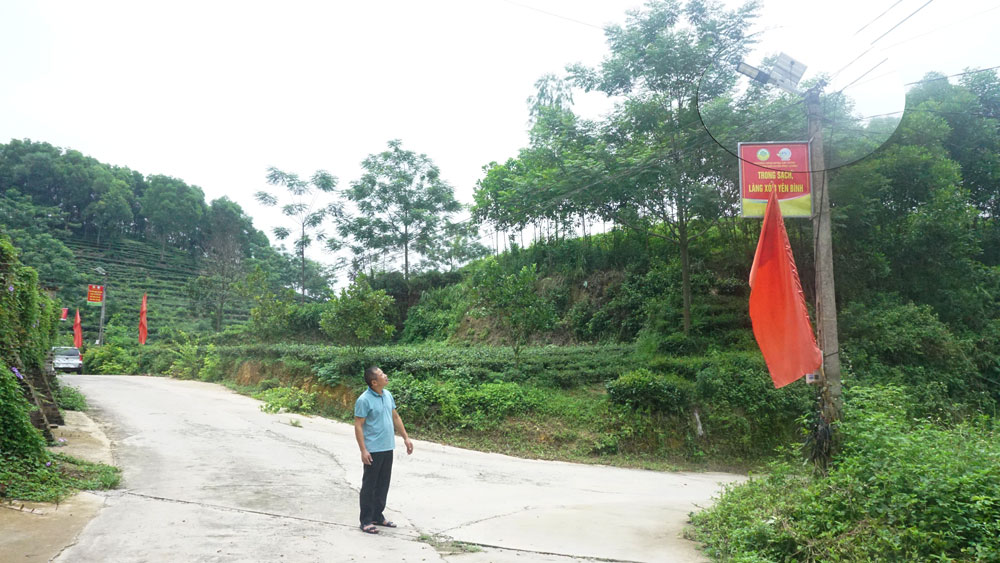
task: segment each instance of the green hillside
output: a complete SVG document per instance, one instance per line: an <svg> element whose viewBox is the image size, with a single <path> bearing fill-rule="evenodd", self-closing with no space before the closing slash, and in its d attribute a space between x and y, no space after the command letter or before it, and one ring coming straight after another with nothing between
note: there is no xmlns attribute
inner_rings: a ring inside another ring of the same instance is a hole
<svg viewBox="0 0 1000 563"><path fill-rule="evenodd" d="M166 328L198 333L211 331L209 315L198 310L197 304L190 296L187 285L200 274L199 263L188 253L169 247L162 253L157 245L123 238L108 244L97 245L94 241L78 238L67 238L62 241L73 252L77 268L89 285L107 283L108 291L106 321L126 327L137 336L139 313L143 294L147 294L147 315L149 338L154 340ZM59 287L58 292L64 307L70 307L70 323L76 307L80 309L85 338L90 343L96 339L100 316L99 307L86 305L86 284L79 287ZM248 308L237 301L225 317L227 323L246 321ZM108 274L104 278L96 272L97 267L102 269ZM61 332L71 333L71 324Z"/></svg>

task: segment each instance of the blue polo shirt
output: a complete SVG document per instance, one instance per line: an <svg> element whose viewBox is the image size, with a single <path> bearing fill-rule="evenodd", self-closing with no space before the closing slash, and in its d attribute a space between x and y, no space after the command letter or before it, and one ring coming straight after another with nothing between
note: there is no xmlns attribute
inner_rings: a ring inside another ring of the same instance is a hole
<svg viewBox="0 0 1000 563"><path fill-rule="evenodd" d="M395 438L392 412L396 407L393 397L387 389L383 389L381 395L369 388L364 393L360 395L355 404L354 417L364 418L363 431L365 447L371 453L394 450L395 445Z"/></svg>

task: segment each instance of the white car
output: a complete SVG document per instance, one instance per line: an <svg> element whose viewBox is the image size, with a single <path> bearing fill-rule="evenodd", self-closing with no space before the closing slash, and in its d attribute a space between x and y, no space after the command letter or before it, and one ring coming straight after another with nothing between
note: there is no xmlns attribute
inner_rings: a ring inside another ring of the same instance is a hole
<svg viewBox="0 0 1000 563"><path fill-rule="evenodd" d="M52 347L53 367L56 371L74 371L81 375L83 371L83 364L79 349L75 347Z"/></svg>

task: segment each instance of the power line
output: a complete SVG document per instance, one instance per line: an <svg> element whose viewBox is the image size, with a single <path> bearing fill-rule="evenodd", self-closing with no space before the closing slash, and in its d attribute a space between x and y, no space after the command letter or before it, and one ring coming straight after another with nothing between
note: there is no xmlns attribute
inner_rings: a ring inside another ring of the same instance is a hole
<svg viewBox="0 0 1000 563"><path fill-rule="evenodd" d="M935 0L927 0L927 2L898 22L888 30L871 42L868 48L832 75L832 77L835 77L873 50L876 44L885 37L928 5Z"/></svg>
<svg viewBox="0 0 1000 563"><path fill-rule="evenodd" d="M521 8L538 12L553 17L561 19L589 27L601 30L603 32L604 28L596 25L559 14L551 12L532 6L519 3L512 0L501 0L504 2Z"/></svg>
<svg viewBox="0 0 1000 563"><path fill-rule="evenodd" d="M888 61L888 58L884 58L884 59L858 77L856 79L837 91L837 94L842 93L844 90L853 85L883 64Z"/></svg>
<svg viewBox="0 0 1000 563"><path fill-rule="evenodd" d="M905 86L909 86L929 82L940 80L945 80L950 78L994 70L1000 69L1000 66L995 66L989 68L972 70L941 77L936 77L913 82L905 84Z"/></svg>
<svg viewBox="0 0 1000 563"><path fill-rule="evenodd" d="M895 2L891 6L868 23L863 26L854 33L855 36L886 14L903 1L904 0L898 0Z"/></svg>
<svg viewBox="0 0 1000 563"><path fill-rule="evenodd" d="M933 28L929 31L919 34L884 47L882 51L887 51L904 43L939 32L953 26L995 10L1000 9L1000 4L987 9L951 22L947 24L940 25Z"/></svg>
<svg viewBox="0 0 1000 563"><path fill-rule="evenodd" d="M873 45L879 41L886 36L928 5L935 0L929 0L919 8L904 18L890 29L874 40L870 43Z"/></svg>

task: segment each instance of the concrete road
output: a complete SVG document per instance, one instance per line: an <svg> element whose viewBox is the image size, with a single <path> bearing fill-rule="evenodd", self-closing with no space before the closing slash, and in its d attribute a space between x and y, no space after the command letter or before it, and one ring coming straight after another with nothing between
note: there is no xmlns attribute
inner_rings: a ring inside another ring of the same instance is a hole
<svg viewBox="0 0 1000 563"><path fill-rule="evenodd" d="M398 439L387 513L400 527L372 536L359 531L357 494L363 469L351 425L314 417L260 412L258 402L217 385L152 377L66 375L60 381L82 391L112 443L115 464L123 469L123 488L103 493L105 506L55 562L218 562L447 561L460 563L592 560L679 562L705 561L694 544L681 537L689 512L710 502L723 483L741 479L738 475L711 473L669 473L529 460L465 450L416 440L414 455L407 456Z"/></svg>

